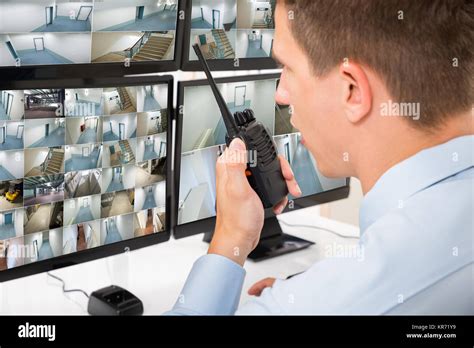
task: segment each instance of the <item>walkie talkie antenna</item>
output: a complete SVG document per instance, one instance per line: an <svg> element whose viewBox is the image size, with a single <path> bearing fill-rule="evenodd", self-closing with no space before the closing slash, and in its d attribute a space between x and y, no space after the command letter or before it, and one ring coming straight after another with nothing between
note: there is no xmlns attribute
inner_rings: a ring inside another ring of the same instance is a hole
<svg viewBox="0 0 474 348"><path fill-rule="evenodd" d="M193 48L202 66L205 73L222 115L223 119L225 125L227 130L227 134L230 139L236 138L239 132L237 125L233 116L226 104L224 99L218 89L209 69L209 67L206 61L198 44L194 44Z"/></svg>

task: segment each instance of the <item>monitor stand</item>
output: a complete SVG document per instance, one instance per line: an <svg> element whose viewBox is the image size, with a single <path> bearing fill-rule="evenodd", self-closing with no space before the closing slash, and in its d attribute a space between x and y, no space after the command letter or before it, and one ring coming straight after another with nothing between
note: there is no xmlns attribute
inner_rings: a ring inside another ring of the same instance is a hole
<svg viewBox="0 0 474 348"><path fill-rule="evenodd" d="M290 235L283 233L277 218L275 217L270 217L265 219L259 243L253 251L249 254L248 258L256 262L292 252L304 249L315 243ZM204 241L209 242L211 241L213 232L209 232L204 235Z"/></svg>

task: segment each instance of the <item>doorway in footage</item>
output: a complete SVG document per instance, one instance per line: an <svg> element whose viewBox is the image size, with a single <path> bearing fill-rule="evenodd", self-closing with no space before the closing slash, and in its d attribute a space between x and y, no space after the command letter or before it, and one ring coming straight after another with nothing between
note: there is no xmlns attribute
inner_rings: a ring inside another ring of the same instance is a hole
<svg viewBox="0 0 474 348"><path fill-rule="evenodd" d="M267 58L271 56L273 45L274 30L256 29L245 30L243 29L238 29L236 36L236 52L238 58Z"/></svg>
<svg viewBox="0 0 474 348"><path fill-rule="evenodd" d="M276 0L262 1L237 0L237 29L275 29L275 23L274 16L276 8Z"/></svg>
<svg viewBox="0 0 474 348"><path fill-rule="evenodd" d="M155 184L143 187L137 187L135 190L135 197L134 208L135 212L140 212L138 211L154 208L156 207L163 208L166 206L166 181L162 181Z"/></svg>
<svg viewBox="0 0 474 348"><path fill-rule="evenodd" d="M133 218L133 214L125 214L127 215L122 215L111 217L101 220L101 239L100 241L101 245L105 245L121 241L130 239L134 237Z"/></svg>
<svg viewBox="0 0 474 348"><path fill-rule="evenodd" d="M23 234L24 236L23 221L23 208L0 212L0 271L23 265L24 263L25 252Z"/></svg>
<svg viewBox="0 0 474 348"><path fill-rule="evenodd" d="M90 55L91 39L90 33L53 33L43 32L45 33L25 34L0 34L0 48L5 47L8 54L4 54L0 55L0 66L31 65L45 65L70 64L91 63ZM75 47L72 54L71 47ZM65 42L69 44L60 44Z"/></svg>
<svg viewBox="0 0 474 348"><path fill-rule="evenodd" d="M167 133L162 133L140 138L138 139L137 150L137 161L140 162L152 159L158 158L162 158L166 156L167 140Z"/></svg>
<svg viewBox="0 0 474 348"><path fill-rule="evenodd" d="M135 187L135 184L137 169L134 164L128 164L130 165L111 167L102 169L102 193L113 192L118 191L122 191L126 189L131 189Z"/></svg>
<svg viewBox="0 0 474 348"><path fill-rule="evenodd" d="M59 256L63 254L63 250L62 246L63 242L63 232L62 228L52 230L29 234L24 236L25 247L28 249L34 251L27 257L25 257L25 264L31 263Z"/></svg>
<svg viewBox="0 0 474 348"><path fill-rule="evenodd" d="M3 150L24 149L24 121L0 121L0 151Z"/></svg>
<svg viewBox="0 0 474 348"><path fill-rule="evenodd" d="M64 200L64 216L65 226L67 226L89 221L95 220L100 218L100 209L101 195L91 195L72 199Z"/></svg>
<svg viewBox="0 0 474 348"><path fill-rule="evenodd" d="M54 32L77 33L82 32L86 33L91 31L91 27L93 8L93 0L2 0L0 9L2 13L5 13L0 24L0 32L5 33L27 33L34 32L41 33Z"/></svg>
<svg viewBox="0 0 474 348"><path fill-rule="evenodd" d="M89 116L85 117L71 117L66 119L66 136L65 140L67 145L80 144L85 144L101 142L102 140L102 118L95 116Z"/></svg>
<svg viewBox="0 0 474 348"><path fill-rule="evenodd" d="M125 140L131 138L135 138L137 135L137 119L136 114L122 114L124 115L119 115L103 117L103 141L112 141Z"/></svg>
<svg viewBox="0 0 474 348"><path fill-rule="evenodd" d="M160 111L142 112L137 114L138 121L137 132L137 136L141 137L154 134L167 132L168 128L167 115L167 109L161 109Z"/></svg>
<svg viewBox="0 0 474 348"><path fill-rule="evenodd" d="M66 116L100 116L104 114L104 102L103 89L99 88L88 88L84 89L65 89L64 111Z"/></svg>
<svg viewBox="0 0 474 348"><path fill-rule="evenodd" d="M0 240L6 240L14 238L23 236L24 233L23 228L23 209L18 209L14 210L4 211L0 213Z"/></svg>
<svg viewBox="0 0 474 348"><path fill-rule="evenodd" d="M51 118L49 119L27 119L25 122L25 148L44 147L52 147L65 145L66 123L64 118Z"/></svg>
<svg viewBox="0 0 474 348"><path fill-rule="evenodd" d="M24 113L25 109L24 105L24 91L20 90L0 90L0 120L17 121L24 119Z"/></svg>
<svg viewBox="0 0 474 348"><path fill-rule="evenodd" d="M154 31L175 30L177 19L177 0L129 0L125 1L109 0L103 0L94 2L94 13L93 32L121 32L144 31Z"/></svg>
<svg viewBox="0 0 474 348"><path fill-rule="evenodd" d="M134 214L134 237L139 237L151 234L165 231L166 225L166 215L165 206L140 211Z"/></svg>
<svg viewBox="0 0 474 348"><path fill-rule="evenodd" d="M63 232L63 244L62 246L63 254L67 254L97 247L101 245L100 243L101 239L100 222L99 220L95 220L64 227Z"/></svg>
<svg viewBox="0 0 474 348"><path fill-rule="evenodd" d="M64 157L64 164L65 172L71 172L75 171L84 170L94 169L100 167L102 162L102 143L98 143L96 144L72 145L65 146Z"/></svg>

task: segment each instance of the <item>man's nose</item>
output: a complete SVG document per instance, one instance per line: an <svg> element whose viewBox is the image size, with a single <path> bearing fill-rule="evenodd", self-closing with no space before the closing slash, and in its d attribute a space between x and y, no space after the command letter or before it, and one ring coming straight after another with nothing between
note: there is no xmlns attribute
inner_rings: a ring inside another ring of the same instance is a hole
<svg viewBox="0 0 474 348"><path fill-rule="evenodd" d="M289 99L289 95L286 89L285 89L280 86L279 86L276 92L275 96L275 100L277 104L282 105L288 105L290 104Z"/></svg>

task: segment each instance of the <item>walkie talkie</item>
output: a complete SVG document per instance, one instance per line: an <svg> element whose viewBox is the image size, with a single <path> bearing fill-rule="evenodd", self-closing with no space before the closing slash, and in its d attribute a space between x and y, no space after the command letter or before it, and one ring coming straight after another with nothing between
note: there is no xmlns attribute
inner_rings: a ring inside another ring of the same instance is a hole
<svg viewBox="0 0 474 348"><path fill-rule="evenodd" d="M251 109L246 109L241 112L236 112L232 115L223 98L210 72L209 67L201 52L199 45L194 44L193 47L201 63L219 107L227 131L226 140L227 147L234 138L240 138L246 145L247 151L256 151L256 165L254 166L247 163L246 175L250 185L262 201L264 208L269 208L275 205L288 195L288 191L287 186L282 174L275 143L264 125L256 120L254 113Z"/></svg>

